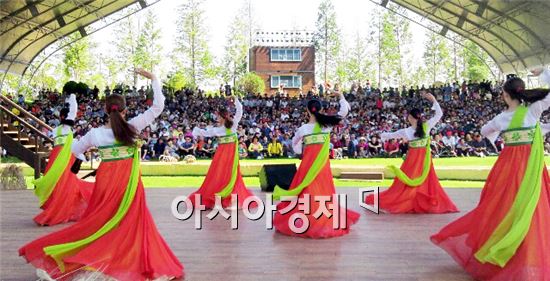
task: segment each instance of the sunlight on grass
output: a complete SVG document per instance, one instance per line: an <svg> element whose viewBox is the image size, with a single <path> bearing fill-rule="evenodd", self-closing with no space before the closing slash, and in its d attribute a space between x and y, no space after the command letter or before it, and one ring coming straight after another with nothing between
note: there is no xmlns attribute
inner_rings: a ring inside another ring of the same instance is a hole
<svg viewBox="0 0 550 281"><path fill-rule="evenodd" d="M146 188L196 188L200 187L205 177L203 176L143 176L142 180ZM391 185L393 181L392 179L388 179L380 181L368 181L352 180L336 179L335 177L334 182L336 187L355 187L359 188L364 187L370 187L374 186L387 187ZM445 180L440 181L442 186L448 188L482 188L484 184L484 181L467 181ZM245 185L250 188L255 188L259 189L260 184L258 177L243 177ZM33 177L26 176L25 178L29 190L34 188L32 184Z"/></svg>
<svg viewBox="0 0 550 281"><path fill-rule="evenodd" d="M145 187L149 188L182 187L199 188L205 178L202 176L191 177L193 176L182 176L180 177L143 177L142 179ZM334 179L335 185L337 187L366 187L375 186L386 187L390 186L393 180L374 181L366 181L348 180ZM442 186L450 188L479 188L483 187L484 181L449 181L445 180L441 182ZM259 179L256 177L243 177L244 181L247 187L252 188L259 188Z"/></svg>

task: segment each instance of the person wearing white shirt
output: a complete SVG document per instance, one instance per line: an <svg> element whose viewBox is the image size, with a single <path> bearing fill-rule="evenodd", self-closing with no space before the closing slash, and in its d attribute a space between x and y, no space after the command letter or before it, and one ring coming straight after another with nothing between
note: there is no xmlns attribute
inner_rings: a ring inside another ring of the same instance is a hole
<svg viewBox="0 0 550 281"><path fill-rule="evenodd" d="M424 122L424 117L421 109L415 108L410 111L407 118L411 126L392 133L382 133L380 136L382 140L397 139L407 139L409 148L405 160L400 168L393 166L389 166L390 170L395 174L395 179L389 189L379 194L379 204L380 208L389 213L442 213L457 212L458 210L455 205L442 188L434 169L431 156L429 132L443 116L443 112L435 97L431 93L423 92L421 96L432 103L432 109L435 110L435 116ZM370 195L365 200L367 204L373 204L374 197Z"/></svg>
<svg viewBox="0 0 550 281"><path fill-rule="evenodd" d="M543 136L539 124L540 115L550 107L550 89L526 89L524 80L513 76L504 83L502 97L508 108L481 128L481 134L493 141L500 133L505 144L488 176L477 206L467 214L446 226L431 238L432 242L446 251L476 280L548 280L550 273L548 265L550 258L550 244L547 240L550 235L550 203L550 179L544 160ZM534 76L540 76L540 80L550 84L550 72L544 68L539 68L532 71Z"/></svg>
<svg viewBox="0 0 550 281"><path fill-rule="evenodd" d="M50 226L71 221L76 221L80 219L87 207L93 188L93 183L82 181L75 174L71 173L70 168L75 160L71 153L71 146L74 138L72 128L74 125L77 112L77 103L75 94L70 94L66 101L70 107L63 107L59 112L60 125L47 133L54 141L54 146L51 152L45 174L41 178L34 180L35 189L34 192L38 198L42 211L33 219L37 224Z"/></svg>
<svg viewBox="0 0 550 281"><path fill-rule="evenodd" d="M97 170L95 186L86 211L82 219L68 227L39 238L21 248L19 254L35 264L42 272L41 276L51 275L52 279L74 277L69 275L84 268L91 270L99 269L106 279L129 280L145 280L154 277L164 277L168 279L183 278L183 267L166 243L157 229L146 204L145 193L140 173L138 133L160 114L164 107L164 97L161 91L160 81L152 74L144 70L136 70L136 73L152 80L154 95L153 106L146 111L127 122L125 118L127 112L125 97L115 94L109 95L105 100L105 107L109 117L106 126L93 129L72 145L73 154L81 155L92 146L97 147L103 159ZM143 264L147 264L147 270L143 269Z"/></svg>
<svg viewBox="0 0 550 281"><path fill-rule="evenodd" d="M284 190L277 186L273 194L275 200L288 196L297 196L304 200L312 200L307 204L316 210L320 204L314 200L317 196L331 197L336 194L329 162L330 132L334 126L341 124L342 119L346 117L350 110L350 106L342 94L338 93L340 109L337 115L327 115L323 113L322 103L318 100L310 100L307 104L307 113L309 117L309 122L303 125L296 131L292 141L292 145L295 152L302 155L301 163L288 190ZM325 238L346 235L350 229L349 225L354 224L359 218L360 214L337 205L338 211L346 216L346 225L335 228L333 224L334 216L328 217L314 217L314 211L302 210L296 206L290 208L286 213L276 212L274 218L273 225L278 232L285 235L309 238ZM297 213L307 218L310 227L300 234L292 230L288 224L295 223L290 217ZM287 207L289 202L284 200L276 206L279 211ZM330 209L331 213L336 211Z"/></svg>
<svg viewBox="0 0 550 281"><path fill-rule="evenodd" d="M194 207L203 205L207 208L214 208L218 202L223 207L242 208L245 199L253 195L246 187L242 178L239 163L237 127L243 115L243 106L237 97L232 97L233 103L236 109L235 117L231 117L229 111L226 106L220 107L217 112L218 120L218 126L209 126L204 129L195 127L192 132L194 137L203 137L205 138L218 137L218 146L215 153L205 178L200 188L189 196ZM236 205L232 205L232 195L237 195L237 200Z"/></svg>

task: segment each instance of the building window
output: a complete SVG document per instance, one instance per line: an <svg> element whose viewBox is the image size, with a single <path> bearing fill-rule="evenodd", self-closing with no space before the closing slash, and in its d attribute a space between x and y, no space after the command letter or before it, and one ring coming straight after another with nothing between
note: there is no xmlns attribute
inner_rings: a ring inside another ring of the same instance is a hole
<svg viewBox="0 0 550 281"><path fill-rule="evenodd" d="M302 86L302 77L300 76L292 76L288 75L290 76L271 76L271 88L278 88L281 84L285 88L301 88Z"/></svg>
<svg viewBox="0 0 550 281"><path fill-rule="evenodd" d="M273 61L301 61L301 49L299 48L272 48L270 51L270 60Z"/></svg>

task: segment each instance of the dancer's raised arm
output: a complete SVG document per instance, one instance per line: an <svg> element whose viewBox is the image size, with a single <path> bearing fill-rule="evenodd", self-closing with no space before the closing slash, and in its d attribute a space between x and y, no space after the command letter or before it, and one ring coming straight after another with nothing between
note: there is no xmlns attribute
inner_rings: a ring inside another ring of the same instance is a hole
<svg viewBox="0 0 550 281"><path fill-rule="evenodd" d="M236 130L238 127L238 125L242 118L243 114L243 106L241 102L239 100L237 96L233 97L234 101L234 104L236 108L236 112L234 117L233 120L232 131L236 131Z"/></svg>
<svg viewBox="0 0 550 281"><path fill-rule="evenodd" d="M532 103L529 107L529 111L537 120L542 114L542 113L550 107L550 95L546 95L546 97L538 101ZM539 76L540 81L548 85L550 85L550 71L546 68L537 68L539 69L532 70L531 73L536 76Z"/></svg>
<svg viewBox="0 0 550 281"><path fill-rule="evenodd" d="M77 113L78 103L77 105L76 95L74 94L70 94L70 95L66 102L69 103L69 112L66 119L75 121L75 120Z"/></svg>
<svg viewBox="0 0 550 281"><path fill-rule="evenodd" d="M159 116L162 112L164 108L165 98L162 92L160 82L157 77L153 74L142 69L137 69L136 73L151 80L154 96L153 105L147 110L143 113L131 119L128 123L132 125L136 130L136 131L140 132Z"/></svg>
<svg viewBox="0 0 550 281"><path fill-rule="evenodd" d="M340 116L343 118L345 118L348 114L351 109L351 107L347 101L342 93L339 93L339 103L340 107L338 113L336 114Z"/></svg>
<svg viewBox="0 0 550 281"><path fill-rule="evenodd" d="M430 93L425 92L421 95L432 103L432 105L431 109L435 111L435 115L427 121L428 126L430 131L439 121L440 121L443 115L443 112L439 104L434 96Z"/></svg>

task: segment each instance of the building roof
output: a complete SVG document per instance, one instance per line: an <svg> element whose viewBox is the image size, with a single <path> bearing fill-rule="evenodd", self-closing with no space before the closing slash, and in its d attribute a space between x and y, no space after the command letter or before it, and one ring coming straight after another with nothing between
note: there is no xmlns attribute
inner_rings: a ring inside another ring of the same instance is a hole
<svg viewBox="0 0 550 281"><path fill-rule="evenodd" d="M76 31L83 37L119 20L109 16L124 9L127 16L159 0L67 0L63 1L57 0L12 0L10 1L3 1L0 5L0 72L10 72L16 74L25 74L35 57L53 43ZM98 25L90 25L98 21Z"/></svg>
<svg viewBox="0 0 550 281"><path fill-rule="evenodd" d="M547 13L550 9L550 1L535 0L531 1L497 0L492 1L482 0L392 0L391 1L428 19L443 26L440 32L443 36L450 30L471 40L480 46L492 57L503 73L519 72L533 67L550 63L550 33L547 28L550 24L550 18ZM371 0L385 7L390 0Z"/></svg>

